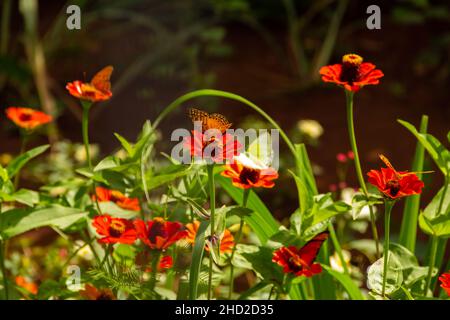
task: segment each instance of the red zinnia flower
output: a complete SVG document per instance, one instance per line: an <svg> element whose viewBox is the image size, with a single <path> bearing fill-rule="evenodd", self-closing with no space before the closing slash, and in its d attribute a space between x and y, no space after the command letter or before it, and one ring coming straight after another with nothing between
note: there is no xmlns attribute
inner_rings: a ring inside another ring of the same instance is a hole
<svg viewBox="0 0 450 320"><path fill-rule="evenodd" d="M95 227L98 234L104 237L98 240L101 243L114 243L131 244L137 239L137 234L132 221L126 219L120 218L114 218L107 214L103 214L95 217L92 223L93 227Z"/></svg>
<svg viewBox="0 0 450 320"><path fill-rule="evenodd" d="M278 179L278 174L275 169L268 167L257 161L249 158L243 154L239 154L241 155L234 157L233 162L230 164L226 165L226 169L221 173L221 175L232 179L232 184L237 187L245 189L256 187L272 188L274 184L273 180Z"/></svg>
<svg viewBox="0 0 450 320"><path fill-rule="evenodd" d="M234 238L230 231L231 230L225 229L220 240L220 252L223 253L231 253L235 244L234 242ZM196 235L200 225L200 221L197 220L192 223L187 224L186 227L188 233L186 238L187 242L193 245L195 242ZM205 249L207 251L209 251L209 248L206 244Z"/></svg>
<svg viewBox="0 0 450 320"><path fill-rule="evenodd" d="M192 136L184 138L184 146L190 150L191 157L214 161L214 163L223 163L231 159L236 155L238 155L241 148L241 145L235 137L227 133L221 134L219 138L202 133L203 132L192 130Z"/></svg>
<svg viewBox="0 0 450 320"><path fill-rule="evenodd" d="M446 292L449 297L450 295L450 271L446 273L443 273L439 278L440 283L441 281L441 285L440 285Z"/></svg>
<svg viewBox="0 0 450 320"><path fill-rule="evenodd" d="M33 109L29 108L17 107L10 107L6 109L6 113L7 117L11 120L18 126L24 129L28 130L32 130L39 126L43 125L52 121L52 116L48 115L43 112Z"/></svg>
<svg viewBox="0 0 450 320"><path fill-rule="evenodd" d="M87 100L94 102L106 100L110 99L112 95L111 88L110 77L113 70L113 66L107 66L97 73L92 79L90 83L86 83L81 81L77 81L69 82L66 86L66 88L72 96L80 99Z"/></svg>
<svg viewBox="0 0 450 320"><path fill-rule="evenodd" d="M18 286L24 289L30 293L34 295L36 295L38 292L38 288L37 284L31 281L28 281L25 277L21 276L16 276L15 281L17 286Z"/></svg>
<svg viewBox="0 0 450 320"><path fill-rule="evenodd" d="M273 255L272 261L283 267L283 273L292 273L297 276L304 276L309 277L321 273L322 269L321 265L318 263L313 263L323 243L328 237L328 232L324 232L319 234L299 249L296 246L282 247L274 252Z"/></svg>
<svg viewBox="0 0 450 320"><path fill-rule="evenodd" d="M138 198L129 198L119 191L115 190L111 190L106 188L100 187L96 187L96 195L93 195L92 198L95 202L96 198L100 202L113 202L123 209L134 211L140 211L140 206Z"/></svg>
<svg viewBox="0 0 450 320"><path fill-rule="evenodd" d="M383 168L379 171L373 170L367 173L369 179L367 180L388 198L395 199L410 195L421 194L424 184L415 173L403 171L399 172L394 169L386 157L380 154L380 158L384 161L388 168Z"/></svg>
<svg viewBox="0 0 450 320"><path fill-rule="evenodd" d="M336 64L322 67L319 71L322 76L322 80L325 82L331 82L344 87L346 90L356 92L364 86L367 85L375 85L379 83L379 79L384 76L383 72L380 70L372 63L364 62L362 57L356 54L348 54L343 56L341 64Z"/></svg>
<svg viewBox="0 0 450 320"><path fill-rule="evenodd" d="M187 236L187 231L185 231L183 225L178 222L174 222L166 221L162 218L158 217L150 221L145 222L141 220L136 220L135 225L139 239L140 239L147 245L152 249L160 250L164 250L166 249L177 241Z"/></svg>

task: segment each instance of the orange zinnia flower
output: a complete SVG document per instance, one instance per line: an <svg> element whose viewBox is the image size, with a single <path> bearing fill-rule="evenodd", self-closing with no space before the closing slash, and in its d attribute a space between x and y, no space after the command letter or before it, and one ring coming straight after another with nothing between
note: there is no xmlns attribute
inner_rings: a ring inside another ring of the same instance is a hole
<svg viewBox="0 0 450 320"><path fill-rule="evenodd" d="M230 231L227 229L225 229L224 232L221 237L220 242L220 252L223 253L231 253L235 244L234 242L234 238ZM193 245L195 242L196 235L200 225L200 221L197 220L192 223L188 223L186 226L187 232L188 230L187 239L186 237L187 242ZM205 245L205 250L209 251L209 247Z"/></svg>
<svg viewBox="0 0 450 320"><path fill-rule="evenodd" d="M440 283L441 281L441 288L443 288L446 292L449 297L450 295L450 271L446 273L443 273L439 278Z"/></svg>
<svg viewBox="0 0 450 320"><path fill-rule="evenodd" d="M319 234L299 249L295 246L283 247L280 248L273 253L272 261L283 267L283 273L291 273L297 276L304 276L309 277L321 273L322 269L321 265L318 263L314 263L318 253L323 243L328 237L328 232L324 232Z"/></svg>
<svg viewBox="0 0 450 320"><path fill-rule="evenodd" d="M68 90L71 95L79 99L88 100L92 102L96 102L110 99L112 95L111 88L110 77L113 70L113 66L107 66L97 73L92 79L90 83L86 83L81 81L76 81L70 82L66 85L66 89Z"/></svg>
<svg viewBox="0 0 450 320"><path fill-rule="evenodd" d="M6 109L6 113L7 117L11 120L18 126L24 129L28 130L32 130L39 126L43 125L52 121L52 116L46 114L40 111L33 109L29 108L17 107L10 107Z"/></svg>
<svg viewBox="0 0 450 320"><path fill-rule="evenodd" d="M238 155L241 148L241 145L235 137L227 133L221 134L220 138L212 137L199 131L192 130L192 136L184 138L184 147L190 150L190 153L192 157L210 161L217 163L222 163L232 159L236 155Z"/></svg>
<svg viewBox="0 0 450 320"><path fill-rule="evenodd" d="M140 206L138 198L129 198L119 191L115 190L111 190L106 188L100 187L96 187L96 195L93 195L92 198L95 202L96 198L100 202L113 202L123 209L134 211L140 211Z"/></svg>
<svg viewBox="0 0 450 320"><path fill-rule="evenodd" d="M89 300L116 300L116 298L113 293L111 289L107 288L98 289L92 285L88 284L86 284L84 290L80 291L80 295L86 299Z"/></svg>
<svg viewBox="0 0 450 320"><path fill-rule="evenodd" d="M341 64L336 64L322 67L319 72L322 76L322 80L325 82L331 82L344 87L346 90L356 92L366 85L375 85L379 83L379 79L384 76L383 72L377 68L374 64L367 62L363 62L363 58L356 54L347 54L343 56Z"/></svg>
<svg viewBox="0 0 450 320"><path fill-rule="evenodd" d="M234 186L245 189L253 187L258 187L271 188L275 185L273 181L278 178L278 174L276 170L264 165L257 160L253 160L242 154L233 158L233 163L226 165L226 169L220 175L231 178Z"/></svg>
<svg viewBox="0 0 450 320"><path fill-rule="evenodd" d="M38 293L38 288L37 284L31 281L28 281L25 277L21 276L16 276L15 281L17 286L21 287L32 294L35 295Z"/></svg>
<svg viewBox="0 0 450 320"><path fill-rule="evenodd" d="M120 218L114 218L107 214L103 214L95 217L92 223L93 227L96 228L97 233L104 237L98 240L101 243L116 243L131 244L137 239L137 234L132 221L126 219Z"/></svg>
<svg viewBox="0 0 450 320"><path fill-rule="evenodd" d="M159 250L164 250L182 238L186 237L187 233L184 229L183 225L179 222L175 222L165 221L163 218L157 217L152 220L145 222L141 220L136 220L135 225L138 236L142 241L152 249Z"/></svg>
<svg viewBox="0 0 450 320"><path fill-rule="evenodd" d="M415 173L403 171L401 172L396 171L390 163L388 159L382 155L379 156L387 166L387 168L383 168L379 171L373 170L367 173L368 177L368 181L387 197L391 199L395 199L410 195L421 194L424 184Z"/></svg>

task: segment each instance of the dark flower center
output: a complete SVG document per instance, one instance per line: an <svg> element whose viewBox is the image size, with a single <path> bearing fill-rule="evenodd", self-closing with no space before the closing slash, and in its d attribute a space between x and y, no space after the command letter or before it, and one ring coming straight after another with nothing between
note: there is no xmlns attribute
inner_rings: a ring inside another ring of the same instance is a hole
<svg viewBox="0 0 450 320"><path fill-rule="evenodd" d="M259 180L260 175L260 171L259 170L250 168L244 167L241 172L239 176L240 181L244 184L255 183Z"/></svg>
<svg viewBox="0 0 450 320"><path fill-rule="evenodd" d="M156 237L159 236L164 236L165 234L165 228L164 223L163 221L159 219L155 219L149 231L148 240L149 238L150 242L155 243L156 241Z"/></svg>
<svg viewBox="0 0 450 320"><path fill-rule="evenodd" d="M113 300L113 298L110 293L105 291L101 291L97 297L96 300Z"/></svg>
<svg viewBox="0 0 450 320"><path fill-rule="evenodd" d="M28 113L21 113L19 117L20 121L24 122L28 122L28 121L32 120L32 115Z"/></svg>
<svg viewBox="0 0 450 320"><path fill-rule="evenodd" d="M125 224L121 221L113 220L110 225L109 230L110 235L117 238L121 236L124 232L126 228Z"/></svg>
<svg viewBox="0 0 450 320"><path fill-rule="evenodd" d="M360 66L363 60L359 55L353 54L348 54L343 56L342 63L342 69L341 73L340 78L341 81L350 83L351 84L354 82L358 81L360 76Z"/></svg>
<svg viewBox="0 0 450 320"><path fill-rule="evenodd" d="M400 185L398 180L391 180L387 182L386 185L389 189L389 191L390 195L395 196L397 195L400 190Z"/></svg>

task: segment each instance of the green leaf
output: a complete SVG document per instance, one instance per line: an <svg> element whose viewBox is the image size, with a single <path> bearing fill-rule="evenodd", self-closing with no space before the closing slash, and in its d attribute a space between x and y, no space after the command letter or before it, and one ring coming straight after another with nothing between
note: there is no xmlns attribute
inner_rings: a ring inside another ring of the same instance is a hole
<svg viewBox="0 0 450 320"><path fill-rule="evenodd" d="M133 155L133 151L134 153L133 147L124 137L117 133L114 133L114 135L119 141L124 149L128 154L131 158Z"/></svg>
<svg viewBox="0 0 450 320"><path fill-rule="evenodd" d="M411 251L414 252L415 249L418 219L420 207L420 202L421 194L406 197L405 203L399 238L399 243L403 245ZM424 171L423 167L424 163L424 154L425 150L423 145L418 140L416 148L411 172L419 172ZM421 119L420 128L420 134L427 134L428 117L424 114ZM421 180L422 174L418 173L417 175Z"/></svg>
<svg viewBox="0 0 450 320"><path fill-rule="evenodd" d="M436 164L446 177L450 167L450 151L443 146L435 137L430 134L423 134L418 132L415 127L406 121L399 120L397 121L410 131L418 140L422 144Z"/></svg>
<svg viewBox="0 0 450 320"><path fill-rule="evenodd" d="M202 262L204 249L205 245L205 232L209 225L209 221L202 221L197 232L193 249L191 266L189 276L189 289L190 295L189 293L190 300L196 300L198 296L198 291L199 277L201 269Z"/></svg>
<svg viewBox="0 0 450 320"><path fill-rule="evenodd" d="M151 171L147 176L146 174L147 186L147 190L151 190L168 183L178 178L185 176L191 172L191 167L186 168L183 166L176 165L172 165L167 168L161 173L157 175L152 175Z"/></svg>
<svg viewBox="0 0 450 320"><path fill-rule="evenodd" d="M389 258L388 262L386 282L385 293L388 295L394 292L400 288L403 282L403 274L402 267L396 255L389 251ZM368 268L367 275L368 279L367 282L367 286L373 291L378 294L382 294L383 272L384 257L379 259Z"/></svg>
<svg viewBox="0 0 450 320"><path fill-rule="evenodd" d="M268 239L278 231L279 225L265 205L263 201L252 191L250 191L247 203L247 207L254 211L248 216L244 218L246 223L251 227L262 244L266 243ZM215 179L221 186L233 199L236 203L241 203L243 198L243 191L233 186L229 179L216 174Z"/></svg>
<svg viewBox="0 0 450 320"><path fill-rule="evenodd" d="M138 211L126 210L120 207L116 204L112 202L99 202L99 205L101 212L107 213L112 216L115 217L127 219L131 219L136 217L140 214L139 213Z"/></svg>
<svg viewBox="0 0 450 320"><path fill-rule="evenodd" d="M4 238L9 238L33 229L45 226L53 226L62 229L64 229L81 219L86 218L88 214L87 212L82 212L78 209L64 207L59 205L52 205L52 206L35 210L27 209L13 209L2 213L2 216L0 228L0 232Z"/></svg>
<svg viewBox="0 0 450 320"><path fill-rule="evenodd" d="M39 202L39 194L38 192L26 189L20 189L12 195L13 200L31 207Z"/></svg>
<svg viewBox="0 0 450 320"><path fill-rule="evenodd" d="M131 267L135 265L135 261L136 255L137 254L136 250L133 246L125 244L118 244L114 249L113 254L113 258L119 263L128 267Z"/></svg>
<svg viewBox="0 0 450 320"><path fill-rule="evenodd" d="M427 234L434 235L440 237L446 237L450 236L450 186L446 185L448 186L443 186L424 210L419 216L419 225L422 230Z"/></svg>
<svg viewBox="0 0 450 320"><path fill-rule="evenodd" d="M349 276L343 273L334 270L330 267L326 265L322 265L322 268L338 281L344 288L348 294L350 299L353 300L365 300L365 299L360 290L358 287Z"/></svg>
<svg viewBox="0 0 450 320"><path fill-rule="evenodd" d="M258 276L266 282L274 283L279 286L282 286L284 274L282 268L272 261L273 252L273 248L263 247L259 247L256 252L250 253L242 253L242 256L251 264L253 271L257 273Z"/></svg>
<svg viewBox="0 0 450 320"><path fill-rule="evenodd" d="M50 146L51 145L44 145L32 149L20 155L10 162L7 168L9 178L10 178L14 177L27 162L41 154L47 150Z"/></svg>

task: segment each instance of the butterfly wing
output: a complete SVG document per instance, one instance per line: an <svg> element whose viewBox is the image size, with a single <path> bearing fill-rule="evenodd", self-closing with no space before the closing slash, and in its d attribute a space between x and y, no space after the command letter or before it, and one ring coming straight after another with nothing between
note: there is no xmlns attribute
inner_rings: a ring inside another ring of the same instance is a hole
<svg viewBox="0 0 450 320"><path fill-rule="evenodd" d="M111 66L107 66L101 70L92 78L91 83L95 88L101 91L105 92L110 91L111 87L110 78L113 71L113 67Z"/></svg>
<svg viewBox="0 0 450 320"><path fill-rule="evenodd" d="M324 241L328 239L329 234L330 233L326 231L319 234L312 239L308 242L300 249L298 255L299 253L300 258L304 261L309 265L310 265L314 262L321 247Z"/></svg>
<svg viewBox="0 0 450 320"><path fill-rule="evenodd" d="M189 108L187 112L188 115L192 122L195 123L195 122L200 121L202 124L202 129L203 131L206 130L207 120L209 116L210 115L206 112L198 109L193 108Z"/></svg>
<svg viewBox="0 0 450 320"><path fill-rule="evenodd" d="M379 156L381 160L385 163L386 166L396 172L397 172L388 159L384 155L380 154Z"/></svg>
<svg viewBox="0 0 450 320"><path fill-rule="evenodd" d="M208 122L208 128L210 129L212 128L220 130L223 134L227 129L231 127L232 124L226 119L226 117L220 114L216 113L209 115Z"/></svg>

